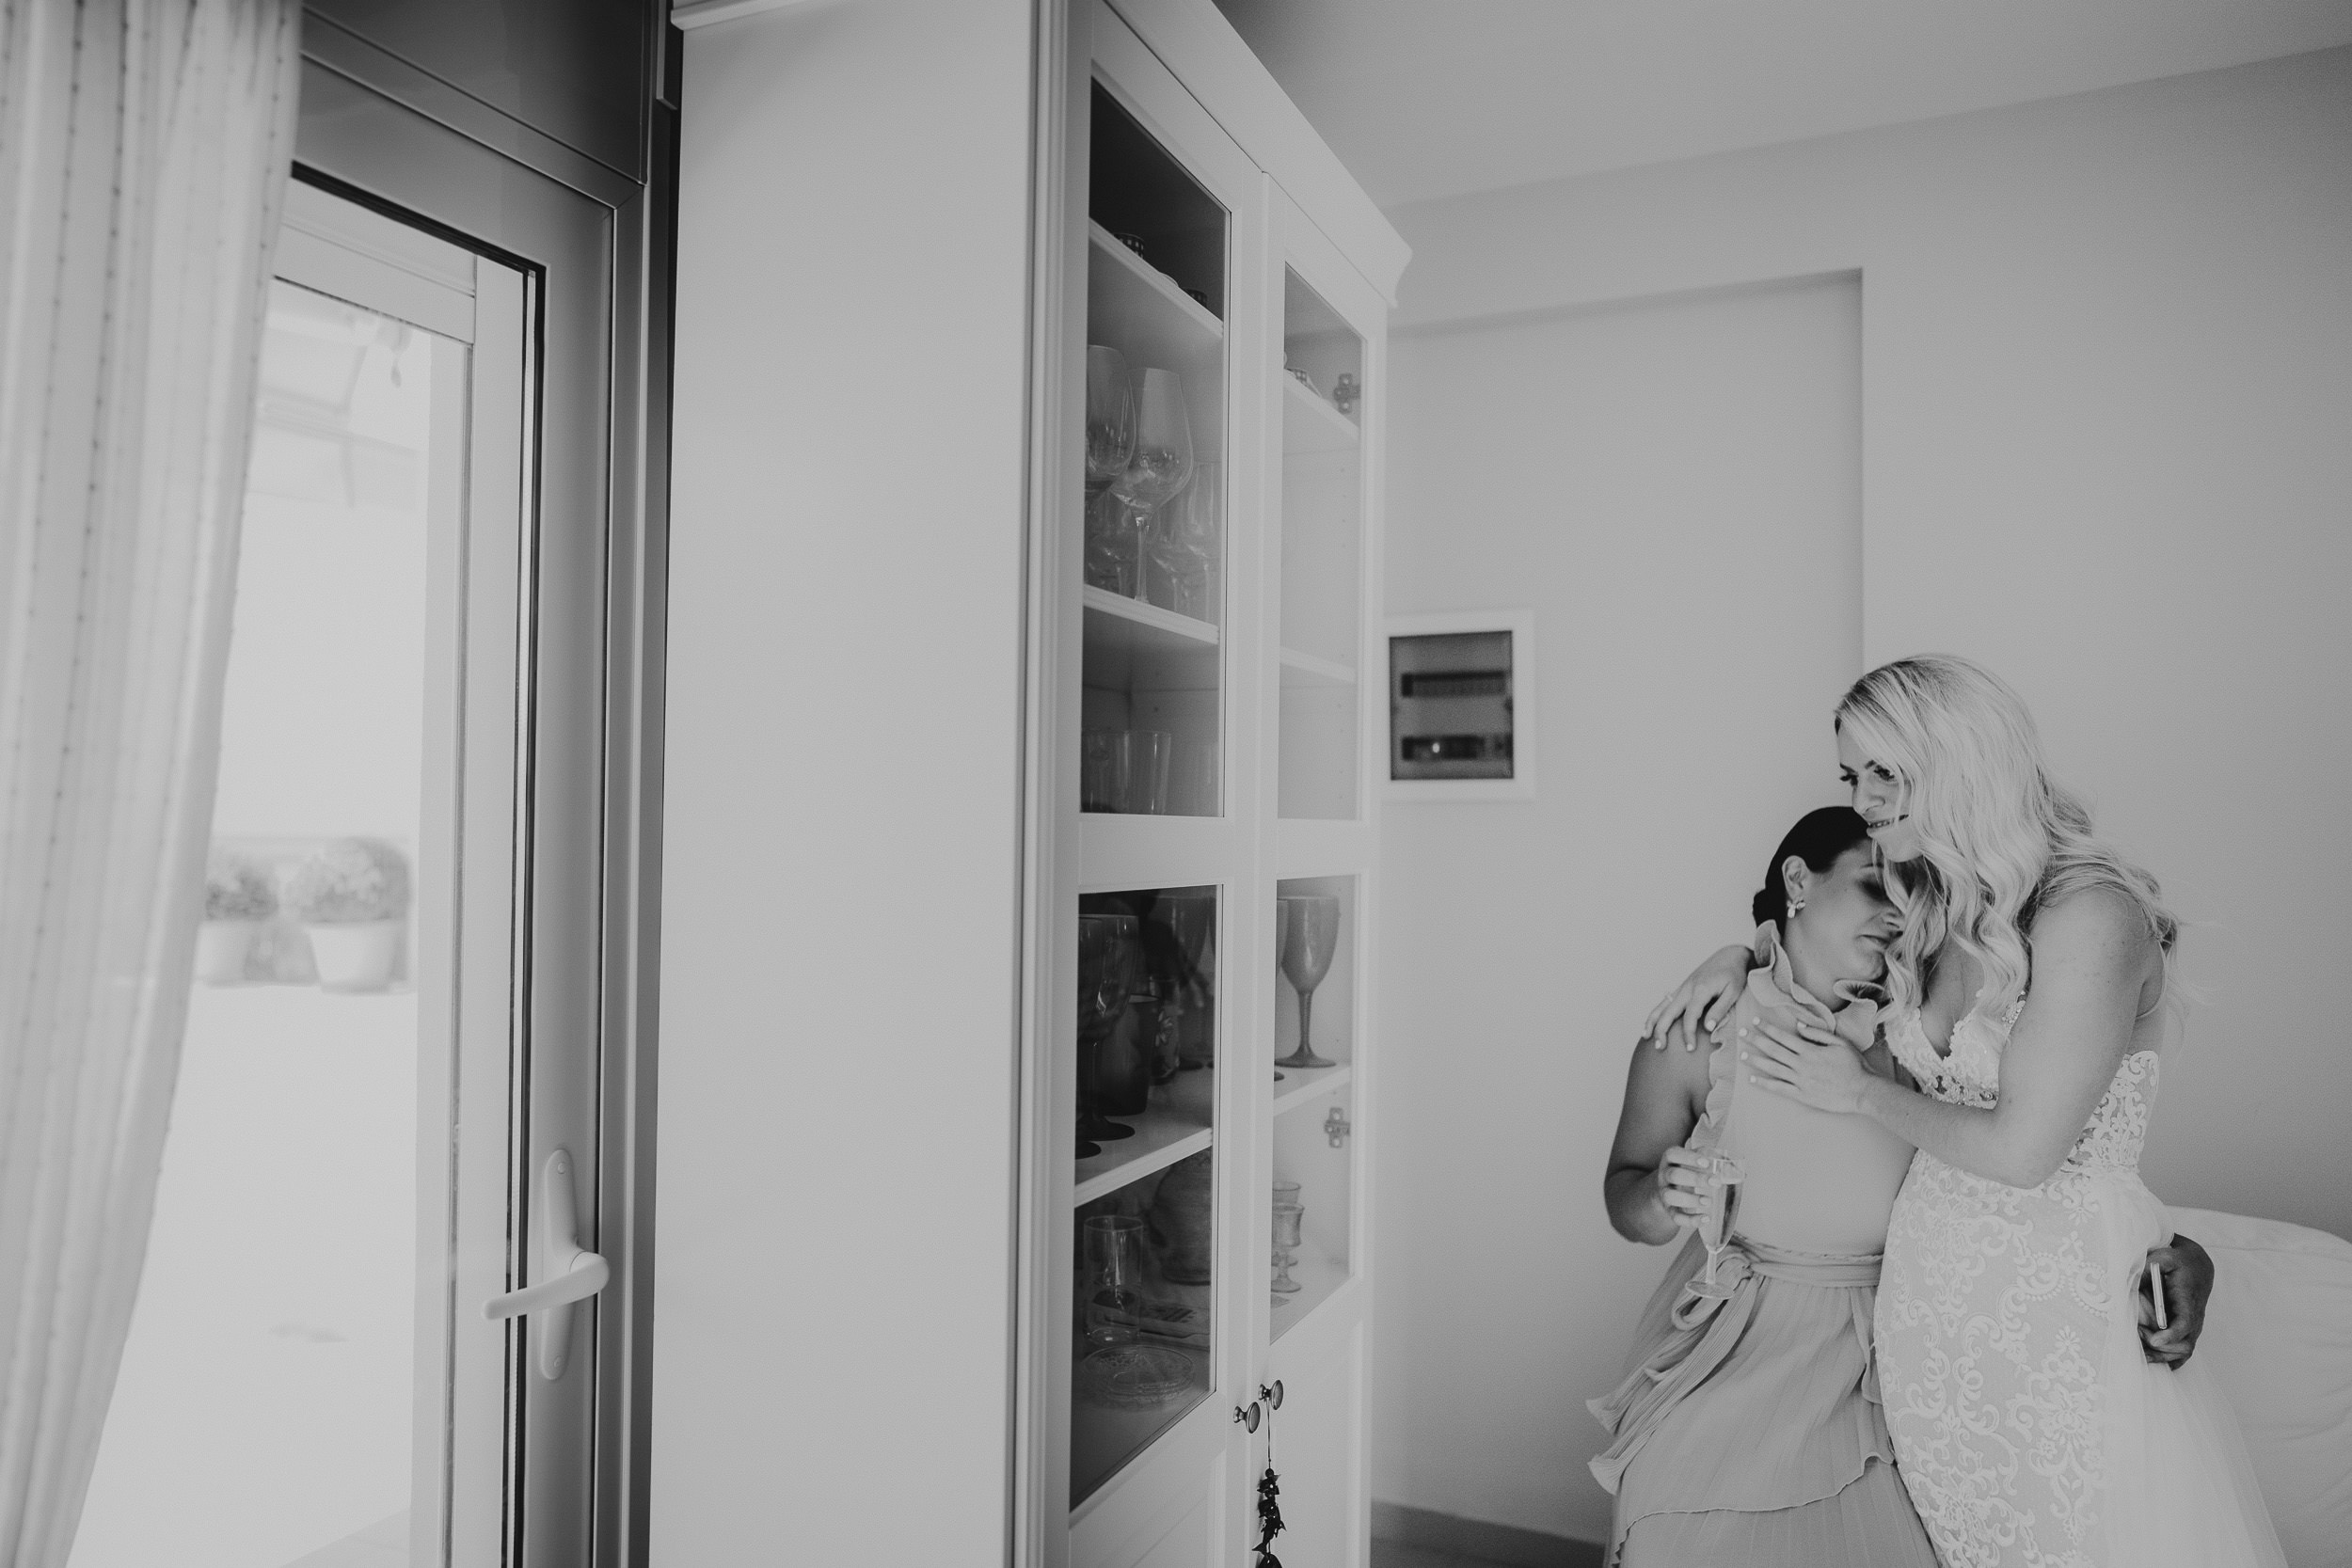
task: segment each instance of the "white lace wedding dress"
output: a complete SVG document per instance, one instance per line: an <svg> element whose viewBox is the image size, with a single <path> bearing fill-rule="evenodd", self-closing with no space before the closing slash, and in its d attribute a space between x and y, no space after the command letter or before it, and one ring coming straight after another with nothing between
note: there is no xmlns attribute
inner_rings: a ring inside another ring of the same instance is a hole
<svg viewBox="0 0 2352 1568"><path fill-rule="evenodd" d="M2010 1188L1918 1152L1893 1208L1876 1310L1875 1351L1900 1475L1947 1568L2283 1568L2283 1560L2224 1396L2198 1360L2174 1370L2143 1360L2134 1307L2148 1248L2171 1238L2165 1212L2137 1173L2158 1076L2155 1052L2128 1055L2062 1167L2037 1189ZM2008 1021L1971 1013L1955 1027L1948 1057L1936 1054L1913 1009L1887 1020L1889 1046L1925 1091L1946 1101L1988 1107L1995 1102Z"/></svg>

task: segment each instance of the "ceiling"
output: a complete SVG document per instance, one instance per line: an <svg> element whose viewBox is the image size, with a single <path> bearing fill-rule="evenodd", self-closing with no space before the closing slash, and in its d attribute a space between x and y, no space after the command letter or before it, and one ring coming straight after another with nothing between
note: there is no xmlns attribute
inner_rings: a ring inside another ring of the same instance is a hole
<svg viewBox="0 0 2352 1568"><path fill-rule="evenodd" d="M1960 113L2352 43L2352 0L1215 0L1301 110L1381 206Z"/></svg>

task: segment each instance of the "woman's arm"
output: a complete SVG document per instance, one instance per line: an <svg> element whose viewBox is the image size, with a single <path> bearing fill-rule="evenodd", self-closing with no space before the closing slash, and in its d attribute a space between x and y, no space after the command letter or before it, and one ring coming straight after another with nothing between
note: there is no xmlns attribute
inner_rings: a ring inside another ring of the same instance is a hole
<svg viewBox="0 0 2352 1568"><path fill-rule="evenodd" d="M2057 1170L2085 1128L2131 1044L2142 988L2160 955L2135 910L2116 895L2091 890L2045 910L2036 921L2032 993L2002 1055L1998 1104L1987 1110L1947 1103L1867 1073L1851 1051L1817 1026L1801 1025L1798 1031L1761 1022L1742 1038L1742 1068L1760 1087L1825 1110L1867 1114L1893 1132L1953 1165L2022 1189L2039 1185Z"/></svg>
<svg viewBox="0 0 2352 1568"><path fill-rule="evenodd" d="M1695 1158L1681 1147L1698 1122L1708 1088L1708 1057L1697 1053L1661 1053L1637 1042L1629 1069L1625 1099L1604 1180L1604 1196L1613 1227L1627 1239L1660 1245L1674 1239L1706 1202L1702 1179L1691 1166Z"/></svg>
<svg viewBox="0 0 2352 1568"><path fill-rule="evenodd" d="M1744 989L1746 974L1757 962L1752 950L1744 946L1727 946L1710 957L1654 1007L1644 1026L1644 1037L1656 1049L1663 1051L1671 1038L1679 1037L1686 1052L1695 1052L1700 1038L1711 1036L1731 1013Z"/></svg>

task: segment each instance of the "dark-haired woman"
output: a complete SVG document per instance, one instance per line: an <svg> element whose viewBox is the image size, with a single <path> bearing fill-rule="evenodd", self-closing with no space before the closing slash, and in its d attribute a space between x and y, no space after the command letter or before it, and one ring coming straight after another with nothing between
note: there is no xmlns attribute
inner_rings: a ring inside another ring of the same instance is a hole
<svg viewBox="0 0 2352 1568"><path fill-rule="evenodd" d="M1736 1563L1747 1568L1935 1568L1937 1559L1898 1472L1872 1363L1872 1312L1888 1218L1915 1149L1869 1117L1818 1111L1789 1099L1743 1090L1728 1041L1758 1020L1833 1030L1874 1075L1893 1079L1898 1071L1878 1034L1877 983L1899 927L1864 818L1844 806L1810 812L1784 837L1756 899L1755 962L1744 990L1700 1053L1636 1045L1604 1190L1613 1226L1629 1239L1661 1245L1691 1227L1710 1201L1705 1170L1713 1154L1730 1154L1745 1170L1732 1243L1710 1291L1699 1277L1704 1251L1694 1234L1669 1269L1642 1318L1627 1380L1592 1408L1615 1439L1591 1467L1616 1497L1611 1561L1629 1566ZM2210 1271L2188 1283L2201 1313Z"/></svg>

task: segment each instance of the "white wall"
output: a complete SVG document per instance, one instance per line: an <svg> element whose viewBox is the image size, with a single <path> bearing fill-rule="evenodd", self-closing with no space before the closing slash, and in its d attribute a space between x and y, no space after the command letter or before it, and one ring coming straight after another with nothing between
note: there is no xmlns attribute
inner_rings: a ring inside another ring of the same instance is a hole
<svg viewBox="0 0 2352 1568"><path fill-rule="evenodd" d="M1613 1380L1625 1333L1667 1258L1615 1238L1597 1197L1632 1034L1673 968L1741 933L1746 904L1782 832L1834 791L1820 737L1832 696L1861 671L1857 287L1851 277L1570 314L1538 323L1402 339L1392 349L1391 600L1394 611L1533 605L1536 618L1540 798L1524 805L1391 805L1384 818L1383 1069L1374 1487L1381 1498L1563 1533L1605 1535L1605 1500L1581 1467L1597 1430L1581 1402Z"/></svg>
<svg viewBox="0 0 2352 1568"><path fill-rule="evenodd" d="M1023 491L1031 15L1024 0L867 0L769 13L692 32L686 44L672 549L651 1557L670 1567L744 1562L1000 1563L1007 1531Z"/></svg>
<svg viewBox="0 0 2352 1568"><path fill-rule="evenodd" d="M1416 253L1399 325L1489 324L1401 344L1394 386L1391 610L1525 600L1559 607L1545 625L1547 712L1591 704L1585 754L1555 726L1534 808L1418 808L1390 816L1389 1107L1375 1492L1389 1500L1560 1533L1600 1536L1606 1502L1581 1468L1598 1433L1581 1404L1613 1382L1634 1307L1662 1262L1600 1228L1597 1177L1622 1072L1622 1037L1695 950L1740 928L1739 897L1784 813L1731 820L1765 781L1790 805L1813 802L1801 764L1827 785L1832 672L1807 690L1763 682L1769 641L1732 657L1716 613L1760 600L1724 545L1652 561L1647 544L1592 552L1590 527L1536 527L1549 498L1592 490L1583 462L1532 464L1525 431L1549 423L1572 442L1593 398L1574 364L1527 365L1606 317L1547 318L1564 308L1855 270L1861 274L1861 659L1940 647L1983 658L2020 686L2040 715L2060 772L2094 797L2106 830L2158 873L2191 929L2185 969L2208 998L2167 1069L2146 1170L2166 1199L2286 1218L2352 1235L2352 1050L2336 980L2352 942L2352 821L2344 807L2352 730L2352 51L2337 51L1965 117L1410 207L1392 214ZM1812 761L1686 739L1749 721L1757 689L1800 697ZM1613 629L1605 660L1577 664L1561 636L1571 605ZM1443 1085L1470 1058L1531 1092L1478 1102ZM1576 837L1632 825L1666 837L1648 861ZM1661 467L1621 506L1678 490L1686 476ZM1557 884L1534 900L1511 887L1531 866ZM1406 938L1417 896L1433 908L1424 942ZM1519 1107L1543 1101L1558 1149Z"/></svg>

